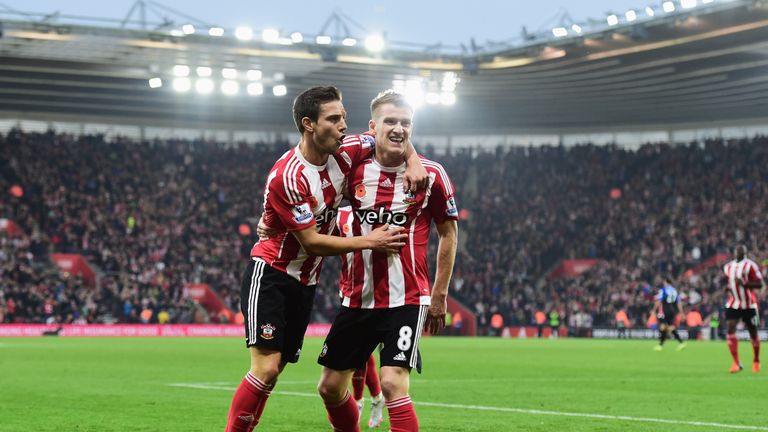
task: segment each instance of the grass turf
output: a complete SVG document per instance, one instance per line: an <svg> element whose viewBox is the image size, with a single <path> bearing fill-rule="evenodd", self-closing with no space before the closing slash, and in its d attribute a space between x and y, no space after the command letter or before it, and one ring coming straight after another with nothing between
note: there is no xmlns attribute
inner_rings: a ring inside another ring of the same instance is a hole
<svg viewBox="0 0 768 432"><path fill-rule="evenodd" d="M714 425L695 425L686 421L747 426L746 430L768 430L765 404L768 399L768 370L758 374L750 373L751 347L742 342L740 350L746 371L736 375L726 373L731 360L724 342L689 343L688 349L676 353L674 341L661 352L651 351L654 341L562 340L524 340L489 338L423 338L422 344L425 366L424 374L411 376L411 391L423 431L686 431L735 430ZM0 341L0 431L222 431L233 391L247 370L248 356L241 339L187 338L8 338ZM300 364L288 366L270 399L258 430L277 431L330 431L321 401L314 391L320 368L315 361L322 339L307 339ZM674 423L644 421L637 418L670 420ZM603 415L607 417L572 416L565 413ZM386 415L381 430L389 430ZM367 419L368 405L362 418Z"/></svg>

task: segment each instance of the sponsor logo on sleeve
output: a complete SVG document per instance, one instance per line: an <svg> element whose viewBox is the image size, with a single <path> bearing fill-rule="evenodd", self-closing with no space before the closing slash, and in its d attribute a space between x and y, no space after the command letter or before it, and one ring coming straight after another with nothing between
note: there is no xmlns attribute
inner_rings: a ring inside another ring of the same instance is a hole
<svg viewBox="0 0 768 432"><path fill-rule="evenodd" d="M360 137L361 141L364 146L374 146L375 144L375 137L371 135L365 134L361 134Z"/></svg>
<svg viewBox="0 0 768 432"><path fill-rule="evenodd" d="M446 204L447 208L446 209L446 214L449 216L454 217L458 217L458 211L456 206L455 199L454 197L451 197L447 200Z"/></svg>
<svg viewBox="0 0 768 432"><path fill-rule="evenodd" d="M292 210L294 222L298 224L302 224L307 223L313 219L313 214L310 208L309 203L300 203L302 204L295 205Z"/></svg>

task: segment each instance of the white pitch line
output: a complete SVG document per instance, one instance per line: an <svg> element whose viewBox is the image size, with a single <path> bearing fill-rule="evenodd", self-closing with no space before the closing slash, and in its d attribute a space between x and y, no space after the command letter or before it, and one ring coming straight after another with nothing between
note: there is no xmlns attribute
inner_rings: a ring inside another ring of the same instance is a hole
<svg viewBox="0 0 768 432"><path fill-rule="evenodd" d="M607 420L652 423L695 426L713 427L731 429L768 431L768 427L745 425L737 425L712 422L689 421L638 417L605 415L601 414L565 412L531 409L452 404L414 401L415 405L455 409L489 411L552 416L574 417ZM174 387L202 389L235 391L237 387L213 386L205 384L183 383L173 383L167 385ZM306 397L319 397L316 393L273 391L272 394Z"/></svg>

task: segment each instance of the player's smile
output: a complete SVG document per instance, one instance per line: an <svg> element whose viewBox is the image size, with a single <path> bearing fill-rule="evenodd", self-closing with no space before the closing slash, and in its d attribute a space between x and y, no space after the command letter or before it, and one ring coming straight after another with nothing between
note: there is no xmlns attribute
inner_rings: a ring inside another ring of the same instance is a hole
<svg viewBox="0 0 768 432"><path fill-rule="evenodd" d="M396 147L402 147L402 146L404 142L404 137L400 135L389 135L388 139L390 143L391 144Z"/></svg>

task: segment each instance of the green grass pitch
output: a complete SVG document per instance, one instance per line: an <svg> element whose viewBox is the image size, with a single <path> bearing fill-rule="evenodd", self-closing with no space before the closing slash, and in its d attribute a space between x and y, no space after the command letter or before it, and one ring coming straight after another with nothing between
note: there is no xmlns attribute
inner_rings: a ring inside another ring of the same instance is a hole
<svg viewBox="0 0 768 432"><path fill-rule="evenodd" d="M768 430L768 369L759 374L750 373L751 347L745 342L739 347L746 369L736 376L726 373L731 361L724 342L689 343L688 349L677 353L672 342L661 352L652 351L653 341L551 340L528 340L485 338L423 338L422 344L425 366L424 374L411 376L411 391L423 431L663 431ZM92 338L0 339L0 431L222 431L233 391L247 370L248 356L241 339L187 338ZM329 431L324 408L314 389L320 372L316 360L322 339L307 339L300 364L288 366L269 402L258 431ZM388 431L386 420L379 430Z"/></svg>

